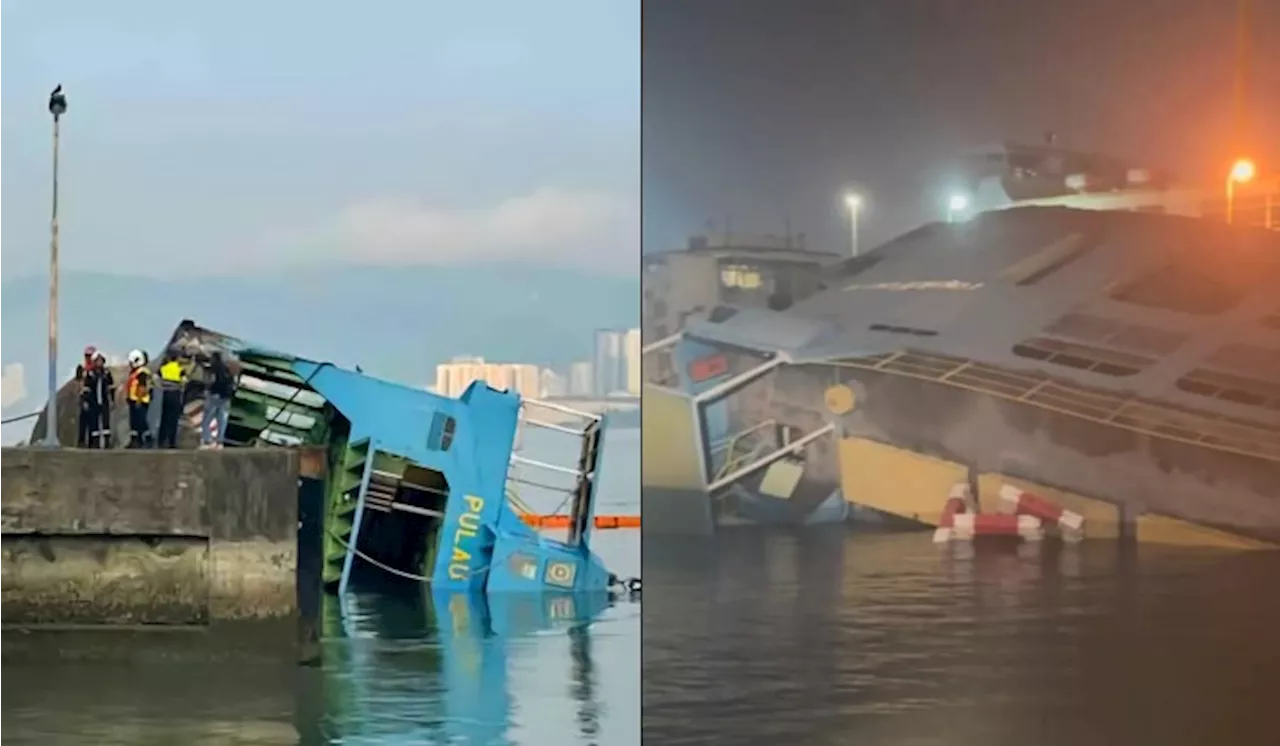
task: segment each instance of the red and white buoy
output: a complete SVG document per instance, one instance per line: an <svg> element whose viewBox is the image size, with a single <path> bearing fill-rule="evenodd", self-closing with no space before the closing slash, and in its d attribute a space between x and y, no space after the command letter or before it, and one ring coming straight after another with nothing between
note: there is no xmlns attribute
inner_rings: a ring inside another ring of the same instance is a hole
<svg viewBox="0 0 1280 746"><path fill-rule="evenodd" d="M1041 519L1031 515L985 514L966 513L954 516L951 531L951 538L963 541L971 540L980 536L1009 536L1018 537L1028 541L1037 541L1043 537L1043 529Z"/></svg>
<svg viewBox="0 0 1280 746"><path fill-rule="evenodd" d="M1056 525L1065 541L1078 541L1083 538L1084 520L1082 515L1065 509L1061 505L1032 493L1010 485L1004 485L1000 492L1001 503L1000 510L1002 514L1034 517L1045 523Z"/></svg>
<svg viewBox="0 0 1280 746"><path fill-rule="evenodd" d="M934 543L945 543L952 538L955 517L966 512L968 507L970 492L968 483L956 482L950 490L939 521L939 527L935 530Z"/></svg>

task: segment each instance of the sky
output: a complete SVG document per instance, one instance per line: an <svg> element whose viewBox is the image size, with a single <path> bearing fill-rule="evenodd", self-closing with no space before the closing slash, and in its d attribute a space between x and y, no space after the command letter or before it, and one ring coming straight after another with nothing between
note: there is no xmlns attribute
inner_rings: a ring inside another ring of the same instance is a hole
<svg viewBox="0 0 1280 746"><path fill-rule="evenodd" d="M62 122L60 219L63 268L156 276L231 275L302 266L383 265L526 261L627 275L638 273L640 148L640 16L635 0L497 0L480 4L410 0L178 3L162 0L104 3L97 0L11 0L4 3L0 45L2 272L5 279L47 271L52 131L45 101L54 84L63 84L70 107Z"/></svg>
<svg viewBox="0 0 1280 746"><path fill-rule="evenodd" d="M1249 137L1241 144L1234 139L1233 92L1237 0L701 0L649 0L644 4L643 121L644 250L676 248L693 232L771 233L804 232L810 247L848 252L850 227L840 195L853 188L865 198L859 228L863 249L941 216L951 180L949 160L962 149L1006 140L1039 143L1048 129L1056 132L1060 144L1172 169L1187 182L1218 188L1235 157L1251 155L1264 173L1280 169L1280 0L1252 0Z"/></svg>

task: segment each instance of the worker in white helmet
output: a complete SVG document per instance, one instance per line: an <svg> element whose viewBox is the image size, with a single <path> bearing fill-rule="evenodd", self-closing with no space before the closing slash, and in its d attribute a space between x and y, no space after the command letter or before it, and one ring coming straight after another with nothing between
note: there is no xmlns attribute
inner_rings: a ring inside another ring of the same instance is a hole
<svg viewBox="0 0 1280 746"><path fill-rule="evenodd" d="M148 358L143 350L132 350L128 357L130 371L126 387L126 397L129 409L130 435L129 448L146 448L151 446L151 438L148 414L150 407L153 384L151 371L147 368Z"/></svg>

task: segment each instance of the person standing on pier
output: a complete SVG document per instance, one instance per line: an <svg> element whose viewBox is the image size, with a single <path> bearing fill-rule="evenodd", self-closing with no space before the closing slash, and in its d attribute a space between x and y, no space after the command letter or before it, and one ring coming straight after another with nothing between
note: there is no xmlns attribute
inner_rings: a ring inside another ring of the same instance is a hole
<svg viewBox="0 0 1280 746"><path fill-rule="evenodd" d="M88 444L88 448L105 449L111 448L111 414L114 402L115 390L114 379L103 352L95 352L85 378L85 388L88 392L91 427Z"/></svg>
<svg viewBox="0 0 1280 746"><path fill-rule="evenodd" d="M235 377L219 350L211 353L208 369L208 381L201 427L201 448L220 448L224 442L229 413L229 407L236 385Z"/></svg>
<svg viewBox="0 0 1280 746"><path fill-rule="evenodd" d="M179 423L183 408L184 393L188 382L187 372L176 351L170 350L166 354L159 370L161 393L162 391L161 412L158 436L158 447L164 449L176 449Z"/></svg>
<svg viewBox="0 0 1280 746"><path fill-rule="evenodd" d="M148 418L153 384L151 371L147 367L147 356L142 350L132 350L129 355L130 372L126 389L126 396L129 408L130 434L129 448L145 448L151 446L151 437Z"/></svg>
<svg viewBox="0 0 1280 746"><path fill-rule="evenodd" d="M88 434L92 428L91 416L88 410L88 372L93 366L93 355L97 350L92 344L84 349L84 360L76 366L76 381L79 385L79 401L81 401L81 417L79 417L79 433L76 437L76 448L87 448L90 441Z"/></svg>

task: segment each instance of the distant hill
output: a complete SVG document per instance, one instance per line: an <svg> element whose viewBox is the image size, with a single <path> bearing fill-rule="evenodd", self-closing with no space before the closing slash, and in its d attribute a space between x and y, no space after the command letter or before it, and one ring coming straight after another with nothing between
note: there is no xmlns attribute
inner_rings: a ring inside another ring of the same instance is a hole
<svg viewBox="0 0 1280 746"><path fill-rule="evenodd" d="M639 277L615 277L533 265L506 264L432 267L347 267L307 270L289 274L181 280L70 272L61 277L60 330L60 365L67 377L88 343L120 356L136 346L155 353L182 318L253 341L344 365L360 364L366 372L407 383L424 384L434 381L434 365L459 354L480 355L493 359L561 366L591 356L594 329L639 326ZM40 404L46 363L47 281L43 276L3 281L1 299L4 365L24 365L28 396L4 408L8 416Z"/></svg>

